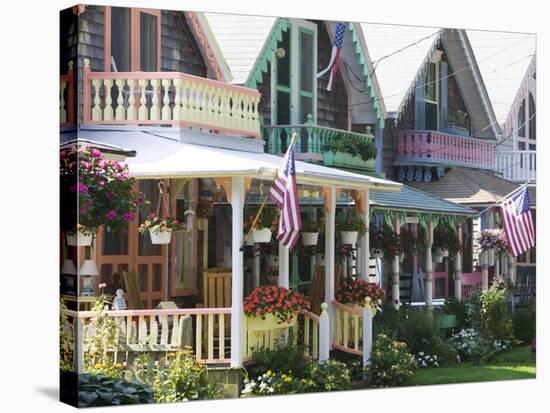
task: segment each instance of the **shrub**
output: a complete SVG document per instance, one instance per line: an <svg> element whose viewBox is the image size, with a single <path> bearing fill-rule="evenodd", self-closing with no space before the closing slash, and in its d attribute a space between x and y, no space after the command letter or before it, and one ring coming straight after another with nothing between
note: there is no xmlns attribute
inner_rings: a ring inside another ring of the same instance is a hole
<svg viewBox="0 0 550 413"><path fill-rule="evenodd" d="M153 389L155 401L159 403L168 402L175 402L200 399L214 399L218 397L222 388L216 383L210 380L206 368L198 363L192 351L187 349L180 351L167 353L155 364L148 353L135 359L128 372L129 376L148 385Z"/></svg>
<svg viewBox="0 0 550 413"><path fill-rule="evenodd" d="M277 341L275 349L271 350L266 348L260 349L253 352L253 358L256 362L256 366L252 370L254 373L261 374L269 370L276 372L283 373L293 372L300 374L303 370L305 366L304 351L303 347L293 345L291 338L288 341L283 338Z"/></svg>
<svg viewBox="0 0 550 413"><path fill-rule="evenodd" d="M368 380L370 385L376 387L402 386L407 384L414 376L416 367L416 363L415 359L404 342L394 340L384 334L379 334L373 345L370 363L366 370Z"/></svg>
<svg viewBox="0 0 550 413"><path fill-rule="evenodd" d="M90 326L93 330L93 334L85 339L89 350L85 353L84 362L85 371L94 373L105 374L118 377L120 375L110 368L114 365L113 356L117 339L117 326L114 318L108 315L105 308L106 302L106 297L102 294L95 302L92 312L93 314L90 321Z"/></svg>
<svg viewBox="0 0 550 413"><path fill-rule="evenodd" d="M518 309L512 314L513 330L514 337L524 344L527 345L531 343L536 334L536 308L535 303L531 303L529 306Z"/></svg>
<svg viewBox="0 0 550 413"><path fill-rule="evenodd" d="M467 327L468 317L467 307L466 303L459 300L456 297L452 296L446 299L443 306L442 310L443 314L450 315L455 315L458 324L457 328L462 329Z"/></svg>
<svg viewBox="0 0 550 413"><path fill-rule="evenodd" d="M129 381L101 375L85 374L81 374L78 379L79 386L78 389L78 407L106 406L146 403L154 403L152 390L145 384L135 381Z"/></svg>
<svg viewBox="0 0 550 413"><path fill-rule="evenodd" d="M74 347L74 333L72 324L68 321L67 308L62 298L60 304L60 368L63 370L73 371Z"/></svg>
<svg viewBox="0 0 550 413"><path fill-rule="evenodd" d="M274 372L270 370L256 378L245 377L244 382L244 388L241 393L242 397L247 397L257 395L295 394L307 392L309 388L309 382L305 379L300 379L290 373Z"/></svg>
<svg viewBox="0 0 550 413"><path fill-rule="evenodd" d="M476 330L471 328L469 329L464 329L452 335L451 340L458 352L461 362L470 361L476 364L482 364L491 360L495 354L495 352L490 342L482 337Z"/></svg>
<svg viewBox="0 0 550 413"><path fill-rule="evenodd" d="M365 161L376 158L377 151L372 139L366 139L345 134L334 138L324 144L322 150L326 152L330 151L348 153L353 156L358 156Z"/></svg>
<svg viewBox="0 0 550 413"><path fill-rule="evenodd" d="M307 364L305 371L305 379L309 386L308 390L316 392L349 390L351 389L352 373L350 369L345 363L335 360L328 360L321 364L313 363Z"/></svg>

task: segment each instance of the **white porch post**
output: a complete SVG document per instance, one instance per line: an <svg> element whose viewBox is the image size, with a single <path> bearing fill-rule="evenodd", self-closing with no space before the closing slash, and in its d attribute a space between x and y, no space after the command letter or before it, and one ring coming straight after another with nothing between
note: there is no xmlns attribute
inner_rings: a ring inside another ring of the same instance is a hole
<svg viewBox="0 0 550 413"><path fill-rule="evenodd" d="M392 299L393 305L396 310L400 308L400 270L399 255L397 255L393 258L392 267ZM400 232L399 218L396 216L394 219L394 230L398 237Z"/></svg>
<svg viewBox="0 0 550 413"><path fill-rule="evenodd" d="M454 261L454 294L458 301L462 300L461 293L462 281L461 283L462 271L461 273L462 267L462 255L460 251L455 254ZM457 228L457 232L460 244L462 244L462 225L458 224Z"/></svg>
<svg viewBox="0 0 550 413"><path fill-rule="evenodd" d="M319 320L319 362L322 363L330 358L330 323L329 316L327 310L328 306L324 301L321 305L321 312Z"/></svg>
<svg viewBox="0 0 550 413"><path fill-rule="evenodd" d="M330 187L329 191L327 191L328 198L328 202L325 201L326 214L325 225L325 302L328 306L328 314L330 320L334 320L334 309L333 302L335 298L334 272L335 258L335 223L336 201L336 191L334 187ZM334 336L334 323L330 322L330 335L328 338L324 337L321 339L328 340L331 344Z"/></svg>
<svg viewBox="0 0 550 413"><path fill-rule="evenodd" d="M516 268L515 264L517 259L510 254L508 254L508 277L513 284L514 286L516 282Z"/></svg>
<svg viewBox="0 0 550 413"><path fill-rule="evenodd" d="M425 275L425 301L427 310L432 311L432 301L433 291L432 287L433 281L433 268L434 266L432 260L433 231L433 224L430 216L428 224L428 229L426 250Z"/></svg>
<svg viewBox="0 0 550 413"><path fill-rule="evenodd" d="M279 243L279 278L278 276L279 282L279 287L289 288L289 249L280 242Z"/></svg>
<svg viewBox="0 0 550 413"><path fill-rule="evenodd" d="M231 335L231 367L237 367L242 366L244 329L243 292L243 253L240 249L243 243L243 213L245 193L244 188L244 179L241 177L232 177L231 194L232 220L232 276Z"/></svg>
<svg viewBox="0 0 550 413"><path fill-rule="evenodd" d="M359 274L361 279L369 280L370 257L369 232L367 231L360 241L359 260L360 273ZM362 195L364 198L363 209L361 218L363 219L368 229L369 229L369 189L365 189Z"/></svg>
<svg viewBox="0 0 550 413"><path fill-rule="evenodd" d="M370 298L367 298L367 303L364 308L363 313L363 359L362 363L364 367L371 363L370 362L371 354L372 350L373 332L372 317L373 318L372 310L370 304Z"/></svg>
<svg viewBox="0 0 550 413"><path fill-rule="evenodd" d="M488 253L486 250L482 251L480 255L481 269L482 287L482 291L487 291L488 289L488 279L489 275L488 266Z"/></svg>

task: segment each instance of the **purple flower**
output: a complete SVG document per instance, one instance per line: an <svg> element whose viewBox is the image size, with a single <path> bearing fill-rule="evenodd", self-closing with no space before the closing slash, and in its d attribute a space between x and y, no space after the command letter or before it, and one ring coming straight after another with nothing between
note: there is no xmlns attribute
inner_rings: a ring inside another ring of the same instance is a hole
<svg viewBox="0 0 550 413"><path fill-rule="evenodd" d="M113 220L117 215L117 212L113 210L109 211L106 215L109 220Z"/></svg>
<svg viewBox="0 0 550 413"><path fill-rule="evenodd" d="M77 191L80 193L88 193L88 187L84 184L80 182L70 188L71 192L73 192Z"/></svg>
<svg viewBox="0 0 550 413"><path fill-rule="evenodd" d="M79 213L83 215L84 214L86 214L87 210L87 208L80 208L79 211Z"/></svg>
<svg viewBox="0 0 550 413"><path fill-rule="evenodd" d="M122 219L125 221L132 221L135 217L135 213L131 212L127 212L123 214Z"/></svg>

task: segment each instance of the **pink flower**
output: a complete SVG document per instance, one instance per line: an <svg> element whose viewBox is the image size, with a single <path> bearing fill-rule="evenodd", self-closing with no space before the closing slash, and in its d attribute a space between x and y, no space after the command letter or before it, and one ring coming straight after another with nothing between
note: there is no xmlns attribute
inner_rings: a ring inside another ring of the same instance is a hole
<svg viewBox="0 0 550 413"><path fill-rule="evenodd" d="M101 157L101 152L99 150L95 149L93 151L92 149L91 155L93 158L97 158Z"/></svg>
<svg viewBox="0 0 550 413"><path fill-rule="evenodd" d="M113 220L117 215L117 212L113 210L109 211L106 215L109 220Z"/></svg>

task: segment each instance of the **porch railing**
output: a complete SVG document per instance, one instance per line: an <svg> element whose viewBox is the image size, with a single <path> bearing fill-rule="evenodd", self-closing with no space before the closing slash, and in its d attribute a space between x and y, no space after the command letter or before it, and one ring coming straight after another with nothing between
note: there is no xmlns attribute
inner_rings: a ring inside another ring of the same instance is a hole
<svg viewBox="0 0 550 413"><path fill-rule="evenodd" d="M368 127L367 132L363 134L350 131L326 127L313 124L312 115L308 116L309 121L303 124L289 125L282 125L268 126L264 127L264 139L266 142L266 152L277 155L284 154L290 142L293 133L297 133L298 137L296 145L296 157L302 160L322 162L327 163L325 155L324 146L336 139L344 137L348 138L351 137L361 141L372 141L373 136ZM351 160L351 156L339 164L338 160L326 165L329 166L338 166L368 169L374 167L374 160L370 161L364 161L360 158L356 157Z"/></svg>
<svg viewBox="0 0 550 413"><path fill-rule="evenodd" d="M334 331L333 348L352 354L362 356L364 365L368 364L371 355L372 345L372 320L373 314L369 305L362 307L354 307L343 304L337 301L333 301L334 313Z"/></svg>
<svg viewBox="0 0 550 413"><path fill-rule="evenodd" d="M306 311L301 311L298 316L298 323L297 325L299 330L296 335L298 342L304 346L304 350L306 357L310 357L315 360L319 360L319 325L320 317L313 313Z"/></svg>
<svg viewBox="0 0 550 413"><path fill-rule="evenodd" d="M198 128L219 131L234 135L260 137L260 128L258 109L260 94L257 90L228 84L179 72L91 72L89 65L89 60L84 58L83 83L83 124L124 125L154 125Z"/></svg>
<svg viewBox="0 0 550 413"><path fill-rule="evenodd" d="M396 133L396 164L429 164L455 166L463 166L480 168L485 169L494 169L494 147L493 142L485 140L445 133L437 131L409 130L398 130Z"/></svg>
<svg viewBox="0 0 550 413"><path fill-rule="evenodd" d="M536 179L536 151L495 151L495 171L501 174L503 178L512 181L524 182L529 180L534 182Z"/></svg>
<svg viewBox="0 0 550 413"><path fill-rule="evenodd" d="M115 320L116 330L115 345L113 351L119 353L126 353L126 361L131 360L135 353L146 352L164 352L180 350L187 346L192 348L198 362L208 364L230 363L230 320L231 308L191 308L189 309L133 310L107 311L107 315ZM93 315L91 311L79 312L68 310L67 314L73 321L73 325L77 326L82 329L82 333L75 335L83 340L76 343L78 351L84 352L88 350L86 341L94 334L93 327L90 322Z"/></svg>
<svg viewBox="0 0 550 413"><path fill-rule="evenodd" d="M73 61L69 61L67 73L60 76L60 106L59 110L60 122L60 126L74 125L75 94L75 86L73 66Z"/></svg>

